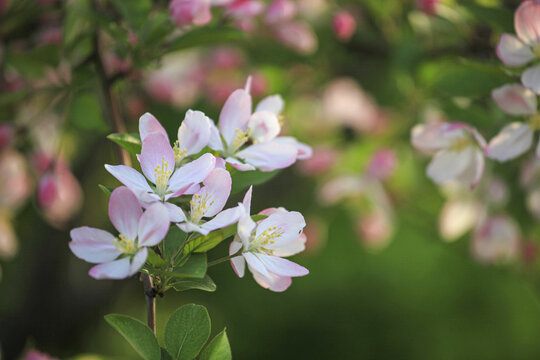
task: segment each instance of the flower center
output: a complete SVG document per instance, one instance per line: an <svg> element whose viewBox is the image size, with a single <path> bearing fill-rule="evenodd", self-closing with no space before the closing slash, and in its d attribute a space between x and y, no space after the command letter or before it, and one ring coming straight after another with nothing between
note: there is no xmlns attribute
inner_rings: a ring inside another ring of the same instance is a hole
<svg viewBox="0 0 540 360"><path fill-rule="evenodd" d="M469 138L465 137L459 137L461 138L457 138L450 144L449 149L456 152L460 152L463 150L471 144L471 140Z"/></svg>
<svg viewBox="0 0 540 360"><path fill-rule="evenodd" d="M201 195L199 194L195 194L190 202L191 208L191 221L197 225L208 210L214 203L212 199L212 194L205 193Z"/></svg>
<svg viewBox="0 0 540 360"><path fill-rule="evenodd" d="M252 130L248 129L244 132L243 133L239 128L235 129L235 137L231 143L229 147L229 153L233 154L235 152L243 145L249 140L249 138L252 134Z"/></svg>
<svg viewBox="0 0 540 360"><path fill-rule="evenodd" d="M165 195L167 188L168 180L172 173L172 170L169 170L169 166L167 160L166 162L164 156L160 165L156 165L155 174L155 178L156 192L161 198Z"/></svg>
<svg viewBox="0 0 540 360"><path fill-rule="evenodd" d="M185 158L187 150L186 148L180 149L179 145L179 141L177 140L174 144L173 150L175 155L175 164L176 168L180 167L180 165L181 161Z"/></svg>
<svg viewBox="0 0 540 360"><path fill-rule="evenodd" d="M133 239L130 239L125 236L126 235L120 234L115 240L114 244L116 249L121 252L123 253L132 254L136 251L137 248Z"/></svg>
<svg viewBox="0 0 540 360"><path fill-rule="evenodd" d="M274 250L265 248L265 246L274 244L276 239L282 236L284 232L281 227L274 226L266 229L257 237L250 242L250 246L248 250L249 251L257 250L256 251L262 253L269 255L272 255L273 251Z"/></svg>

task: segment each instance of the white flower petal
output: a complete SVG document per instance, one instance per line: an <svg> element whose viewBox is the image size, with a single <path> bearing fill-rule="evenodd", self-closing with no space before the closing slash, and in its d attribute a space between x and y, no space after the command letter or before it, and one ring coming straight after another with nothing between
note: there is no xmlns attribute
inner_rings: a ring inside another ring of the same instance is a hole
<svg viewBox="0 0 540 360"><path fill-rule="evenodd" d="M517 157L529 150L532 145L533 137L533 132L527 123L514 122L505 126L489 143L486 149L486 155L490 158L503 162Z"/></svg>
<svg viewBox="0 0 540 360"><path fill-rule="evenodd" d="M536 65L536 66L531 67L526 70L522 73L521 80L524 86L528 88L537 94L540 94L540 65Z"/></svg>
<svg viewBox="0 0 540 360"><path fill-rule="evenodd" d="M513 35L507 34L502 34L497 45L496 52L500 60L505 64L509 66L520 66L525 64L529 62L535 58L534 54L531 50L529 46L523 43L520 39Z"/></svg>

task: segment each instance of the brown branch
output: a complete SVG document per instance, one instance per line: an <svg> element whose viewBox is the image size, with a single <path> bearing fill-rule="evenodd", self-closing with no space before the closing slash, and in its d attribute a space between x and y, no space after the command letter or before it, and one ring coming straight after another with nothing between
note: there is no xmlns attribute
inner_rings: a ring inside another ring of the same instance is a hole
<svg viewBox="0 0 540 360"><path fill-rule="evenodd" d="M147 322L148 326L154 333L156 332L155 323L156 305L155 301L156 293L154 288L152 279L149 274L145 273L141 273L140 277L144 288L147 306Z"/></svg>

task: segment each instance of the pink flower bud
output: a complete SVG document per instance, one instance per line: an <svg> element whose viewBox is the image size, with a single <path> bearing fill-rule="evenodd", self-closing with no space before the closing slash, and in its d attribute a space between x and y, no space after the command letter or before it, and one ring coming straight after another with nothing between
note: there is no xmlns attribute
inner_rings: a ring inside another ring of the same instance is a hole
<svg viewBox="0 0 540 360"><path fill-rule="evenodd" d="M361 217L356 223L356 229L357 233L361 238L363 245L370 250L379 250L387 246L390 239L393 233L393 225L388 217L383 212L374 212L374 213Z"/></svg>
<svg viewBox="0 0 540 360"><path fill-rule="evenodd" d="M305 248L306 254L313 254L317 252L322 249L325 244L325 239L326 225L321 219L315 218L306 218L306 226L303 231L303 234L306 238Z"/></svg>
<svg viewBox="0 0 540 360"><path fill-rule="evenodd" d="M334 148L324 147L313 148L313 153L312 157L301 162L299 164L300 169L304 174L314 176L329 171L333 166L337 159L339 155L337 151Z"/></svg>
<svg viewBox="0 0 540 360"><path fill-rule="evenodd" d="M49 172L43 175L40 180L38 184L37 193L37 199L39 206L45 209L50 207L53 203L57 195L57 183L54 174Z"/></svg>
<svg viewBox="0 0 540 360"><path fill-rule="evenodd" d="M368 175L379 179L384 180L390 177L393 173L396 167L397 163L397 159L396 155L393 150L389 149L379 149L373 156L368 166L367 173Z"/></svg>
<svg viewBox="0 0 540 360"><path fill-rule="evenodd" d="M59 360L56 358L52 357L49 355L45 353L40 352L36 350L30 350L25 353L23 360Z"/></svg>
<svg viewBox="0 0 540 360"><path fill-rule="evenodd" d="M293 19L297 12L297 8L295 3L289 0L275 0L268 6L265 18L266 23L271 24L280 23L278 22L288 21Z"/></svg>
<svg viewBox="0 0 540 360"><path fill-rule="evenodd" d="M30 178L27 170L26 161L24 157L18 153L10 149L7 149L0 153L0 208L7 209L13 211L25 201L30 191Z"/></svg>
<svg viewBox="0 0 540 360"><path fill-rule="evenodd" d="M334 15L332 23L334 32L339 39L345 41L349 40L355 32L356 26L356 22L353 16L349 12L345 11L340 11Z"/></svg>
<svg viewBox="0 0 540 360"><path fill-rule="evenodd" d="M210 8L210 0L172 0L170 4L170 9L172 18L178 26L182 26L192 24L199 26L205 25L210 22L212 16Z"/></svg>
<svg viewBox="0 0 540 360"><path fill-rule="evenodd" d="M7 147L12 141L14 136L14 132L12 126L8 124L0 124L0 150L1 150Z"/></svg>
<svg viewBox="0 0 540 360"><path fill-rule="evenodd" d="M274 29L275 31L276 38L286 46L291 48L296 51L303 54L311 54L317 49L318 45L317 37L310 26L305 23L296 21L288 23L282 24Z"/></svg>
<svg viewBox="0 0 540 360"><path fill-rule="evenodd" d="M251 94L256 97L264 95L267 91L268 85L266 78L260 73L255 73L252 75L251 90Z"/></svg>
<svg viewBox="0 0 540 360"><path fill-rule="evenodd" d="M243 65L245 61L243 54L236 49L228 47L221 47L212 52L211 59L211 64L209 65L213 68L217 67L224 69L232 69L237 68Z"/></svg>
<svg viewBox="0 0 540 360"><path fill-rule="evenodd" d="M491 264L512 262L520 256L520 232L518 227L514 221L505 215L496 215L488 218L482 222L475 232L472 243L472 252L479 262Z"/></svg>
<svg viewBox="0 0 540 360"><path fill-rule="evenodd" d="M252 18L262 13L264 9L264 3L260 1L254 0L236 0L231 3L227 5L227 14L232 17L236 19L240 20L248 18Z"/></svg>
<svg viewBox="0 0 540 360"><path fill-rule="evenodd" d="M417 5L420 10L425 13L429 15L434 15L436 12L437 6L440 1L441 0L417 0Z"/></svg>

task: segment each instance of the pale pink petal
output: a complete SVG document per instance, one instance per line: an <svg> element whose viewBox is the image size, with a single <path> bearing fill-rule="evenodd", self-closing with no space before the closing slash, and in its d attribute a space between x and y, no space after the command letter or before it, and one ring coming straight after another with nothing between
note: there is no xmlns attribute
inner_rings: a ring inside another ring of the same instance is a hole
<svg viewBox="0 0 540 360"><path fill-rule="evenodd" d="M143 141L149 134L154 133L160 133L164 135L164 136L168 138L167 132L160 123L153 115L149 113L145 113L140 117L139 122L139 130L141 141Z"/></svg>
<svg viewBox="0 0 540 360"><path fill-rule="evenodd" d="M134 240L137 236L137 229L140 218L143 212L138 200L134 193L128 187L117 187L111 194L109 201L109 216L112 223L117 230L128 238Z"/></svg>
<svg viewBox="0 0 540 360"><path fill-rule="evenodd" d="M489 143L486 149L486 156L493 159L503 162L517 157L529 150L532 145L533 137L533 132L528 124L520 122L513 122L503 128Z"/></svg>
<svg viewBox="0 0 540 360"><path fill-rule="evenodd" d="M512 66L520 66L525 64L529 62L535 58L534 54L531 50L529 46L525 44L514 35L506 34L502 34L497 45L496 52L499 58L505 65Z"/></svg>
<svg viewBox="0 0 540 360"><path fill-rule="evenodd" d="M215 124L211 121L210 128L210 134L208 146L213 150L218 151L222 151L224 150L223 143L221 136L218 129Z"/></svg>
<svg viewBox="0 0 540 360"><path fill-rule="evenodd" d="M430 123L428 124L419 124L413 127L411 131L411 141L413 146L418 149L422 151L436 151L445 148L449 145L449 141L444 137L444 129L447 123Z"/></svg>
<svg viewBox="0 0 540 360"><path fill-rule="evenodd" d="M536 96L532 91L520 84L508 84L496 89L492 91L492 96L495 101L502 110L511 115L535 115L537 108L537 100Z"/></svg>
<svg viewBox="0 0 540 360"><path fill-rule="evenodd" d="M146 261L148 254L149 250L145 247L136 253L134 257L132 258L129 270L129 276L131 276L138 272L142 267Z"/></svg>
<svg viewBox="0 0 540 360"><path fill-rule="evenodd" d="M133 190L139 190L145 192L150 192L152 191L147 181L143 175L134 169L130 167L123 165L117 165L115 166L106 164L105 166L106 170L122 183L128 187Z"/></svg>
<svg viewBox="0 0 540 360"><path fill-rule="evenodd" d="M130 257L126 257L121 259L113 261L100 264L95 266L90 269L89 274L92 277L96 279L122 279L126 278L130 276Z"/></svg>
<svg viewBox="0 0 540 360"><path fill-rule="evenodd" d="M514 23L517 34L520 40L529 45L534 46L540 43L540 5L534 1L524 1L517 10L514 17Z"/></svg>
<svg viewBox="0 0 540 360"><path fill-rule="evenodd" d="M185 195L192 195L196 193L200 190L201 187L200 184L194 184L187 188L187 190L182 194ZM217 158L216 159L217 161Z"/></svg>
<svg viewBox="0 0 540 360"><path fill-rule="evenodd" d="M434 181L439 184L441 184L456 178L465 170L473 159L474 154L474 150L470 145L461 151L445 150L441 150L434 156L427 169L427 175Z"/></svg>
<svg viewBox="0 0 540 360"><path fill-rule="evenodd" d="M212 219L205 223L201 225L201 229L202 228L209 232L229 226L237 222L243 213L243 211L237 206L235 207L224 210L218 214Z"/></svg>
<svg viewBox="0 0 540 360"><path fill-rule="evenodd" d="M292 256L301 252L305 250L306 246L307 237L302 233L297 239L277 248L273 250L273 255L280 257L285 257Z"/></svg>
<svg viewBox="0 0 540 360"><path fill-rule="evenodd" d="M200 190L192 199L191 205L192 214L195 208L202 208L202 217L212 217L222 210L226 203L231 191L232 181L230 174L227 170L217 168L213 170L203 182L204 186Z"/></svg>
<svg viewBox="0 0 540 360"><path fill-rule="evenodd" d="M526 70L522 73L521 80L524 86L528 88L537 94L540 94L540 65L536 65L536 66L531 67Z"/></svg>
<svg viewBox="0 0 540 360"><path fill-rule="evenodd" d="M301 233L306 224L303 216L298 212L290 211L283 213L275 213L260 222L257 227L255 237L256 241L260 236L264 237L263 233L276 236L272 239L273 243L269 242L265 247L271 249L277 249L297 239Z"/></svg>
<svg viewBox="0 0 540 360"><path fill-rule="evenodd" d="M256 223L252 220L249 214L244 214L240 217L237 228L237 233L245 248L249 248L250 240L251 240L251 236L256 227Z"/></svg>
<svg viewBox="0 0 540 360"><path fill-rule="evenodd" d="M245 270L245 260L243 256L240 255L235 257L231 258L231 265L237 276L241 278L244 276ZM232 255L237 253L242 247L242 243L237 241L232 241L229 248L229 255Z"/></svg>
<svg viewBox="0 0 540 360"><path fill-rule="evenodd" d="M250 186L245 195L242 202L242 205L244 209L247 214L251 214L251 208L252 192L253 186Z"/></svg>
<svg viewBox="0 0 540 360"><path fill-rule="evenodd" d="M179 222L186 221L186 218L184 213L180 207L174 204L169 203L165 201L164 205L167 209L169 214L169 218L170 222L174 222L175 223Z"/></svg>
<svg viewBox="0 0 540 360"><path fill-rule="evenodd" d="M310 272L307 269L289 260L275 256L273 256L257 253L256 256L263 264L266 269L270 272L277 275L291 277L304 276Z"/></svg>
<svg viewBox="0 0 540 360"><path fill-rule="evenodd" d="M263 275L264 276L269 277L271 276L269 272L267 270L265 266L258 257L254 254L250 252L245 252L241 254L245 259L247 261L248 265L250 268L250 270L253 269L252 272L257 272Z"/></svg>
<svg viewBox="0 0 540 360"><path fill-rule="evenodd" d="M276 292L282 292L286 290L292 283L291 277L280 276L273 274L267 277L255 271L251 271L256 282L262 287L270 290Z"/></svg>
<svg viewBox="0 0 540 360"><path fill-rule="evenodd" d="M72 240L69 244L71 251L79 258L91 263L98 263L111 261L117 257L120 253L115 246L115 239L113 235L106 231L89 227L81 227L71 230L70 235Z"/></svg>
<svg viewBox="0 0 540 360"><path fill-rule="evenodd" d="M255 112L266 111L272 112L277 116L279 116L283 110L284 106L284 101L280 95L272 95L267 97L266 97L260 101L256 107Z"/></svg>
<svg viewBox="0 0 540 360"><path fill-rule="evenodd" d="M174 171L175 165L175 155L167 137L160 133L152 133L146 137L142 144L142 149L140 159L141 168L146 177L155 184L156 178L155 176L157 168L159 167L161 171Z"/></svg>
<svg viewBox="0 0 540 360"><path fill-rule="evenodd" d="M139 246L154 246L161 242L166 235L169 229L170 218L168 209L162 203L156 202L147 209L141 217L139 222L138 229Z"/></svg>
<svg viewBox="0 0 540 360"><path fill-rule="evenodd" d="M471 159L467 167L457 178L458 182L465 184L471 188L469 189L474 189L481 179L483 175L485 167L484 153L477 147L473 152Z"/></svg>
<svg viewBox="0 0 540 360"><path fill-rule="evenodd" d="M269 141L271 142L260 143L254 144L249 146L245 149L237 153L235 156L262 171L273 171L273 170L285 168L291 165L296 161L297 151L296 147L288 144L284 144L277 142Z"/></svg>
<svg viewBox="0 0 540 360"><path fill-rule="evenodd" d="M243 132L247 130L248 123L251 113L251 96L245 89L238 89L231 94L224 105L221 111L218 124L221 134L228 145L232 143L237 134L237 129Z"/></svg>
<svg viewBox="0 0 540 360"><path fill-rule="evenodd" d="M309 145L299 142L296 138L288 136L281 136L271 140L274 142L284 144L288 144L294 146L297 150L297 160L304 160L312 157L313 151Z"/></svg>
<svg viewBox="0 0 540 360"><path fill-rule="evenodd" d="M185 155L191 155L199 153L203 148L207 146L210 138L211 125L210 124L211 120L200 111L196 111L188 110L184 119L178 131L178 137L179 147L182 152L185 148Z"/></svg>
<svg viewBox="0 0 540 360"><path fill-rule="evenodd" d="M206 153L199 158L189 163L188 163L177 169L169 180L169 191L171 191L173 196L180 196L192 185L200 183L208 176L215 166L215 158L212 154Z"/></svg>
<svg viewBox="0 0 540 360"><path fill-rule="evenodd" d="M256 142L264 142L269 141L276 137L280 133L281 127L277 115L269 111L260 111L255 113L250 117L249 124L249 128L252 132L250 136Z"/></svg>
<svg viewBox="0 0 540 360"><path fill-rule="evenodd" d="M256 170L256 169L253 165L247 164L245 164L240 161L239 160L232 157L227 157L225 160L225 161L239 171L249 171Z"/></svg>
<svg viewBox="0 0 540 360"><path fill-rule="evenodd" d="M189 221L187 221L180 223L176 224L182 231L186 233L197 232L203 235L208 235L210 231L209 231L205 229L201 226L193 223Z"/></svg>

